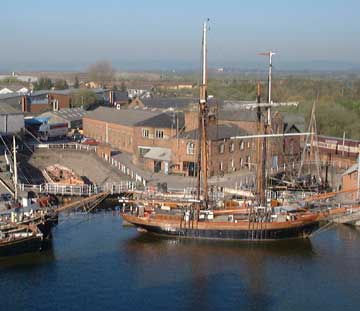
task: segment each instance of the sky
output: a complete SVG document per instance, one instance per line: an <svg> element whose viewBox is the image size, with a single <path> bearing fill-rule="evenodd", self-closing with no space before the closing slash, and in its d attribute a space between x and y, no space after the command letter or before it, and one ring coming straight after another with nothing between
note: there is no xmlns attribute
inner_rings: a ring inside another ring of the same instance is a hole
<svg viewBox="0 0 360 311"><path fill-rule="evenodd" d="M110 60L116 68L134 70L183 68L188 69L199 67L202 23L206 18L210 18L209 49L209 66L249 68L262 66L264 61L257 53L273 49L277 54L273 61L281 67L292 66L300 68L316 63L321 63L325 66L351 66L360 63L360 18L360 0L231 0L183 0L179 1L163 0L1 0L0 37L0 70L81 70L99 60Z"/></svg>

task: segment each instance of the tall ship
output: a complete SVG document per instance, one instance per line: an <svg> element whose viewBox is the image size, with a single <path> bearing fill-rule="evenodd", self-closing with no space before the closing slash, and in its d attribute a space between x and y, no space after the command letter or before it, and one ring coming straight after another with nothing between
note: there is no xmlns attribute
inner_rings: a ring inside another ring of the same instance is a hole
<svg viewBox="0 0 360 311"><path fill-rule="evenodd" d="M14 190L10 195L9 199L0 210L0 257L18 255L24 253L40 251L46 247L51 239L51 228L58 223L58 214L51 205L54 203L50 196L40 196L30 197L28 192L26 197L19 198L18 192L17 177L16 144L15 136L13 136L13 174ZM10 192L12 190L8 188Z"/></svg>
<svg viewBox="0 0 360 311"><path fill-rule="evenodd" d="M218 196L208 184L208 160L209 154L208 137L209 113L207 85L207 34L208 26L206 21L203 25L202 42L202 69L199 102L198 107L198 143L196 168L197 172L196 193L194 198L170 199L156 199L151 198L128 200L124 201L121 215L124 221L134 225L142 231L158 235L194 239L233 240L246 241L271 241L302 238L308 238L320 228L325 218L324 213L311 211L300 203L290 205L282 205L279 200L271 199L271 191L266 188L266 179L267 139L273 136L271 129L271 62L272 52L267 53L270 59L269 82L269 95L267 104L260 104L259 91L257 102L258 133L255 137L257 142L257 172L256 191L241 205L233 207L232 202Z"/></svg>

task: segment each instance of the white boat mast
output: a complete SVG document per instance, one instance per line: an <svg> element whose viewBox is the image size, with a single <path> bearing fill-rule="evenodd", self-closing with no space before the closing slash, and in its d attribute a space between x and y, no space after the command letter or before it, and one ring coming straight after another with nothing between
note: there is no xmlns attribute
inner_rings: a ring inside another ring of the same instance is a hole
<svg viewBox="0 0 360 311"><path fill-rule="evenodd" d="M269 106L267 108L267 125L270 126L271 126L271 113L272 95L272 56L276 54L275 52L270 51L268 52L261 53L258 55L268 56L269 58L269 62L268 81L268 102Z"/></svg>
<svg viewBox="0 0 360 311"><path fill-rule="evenodd" d="M198 166L197 173L198 171L197 182L197 198L199 201L202 189L203 192L203 197L205 202L209 201L208 200L208 154L207 131L208 116L207 99L207 42L208 18L203 25L202 52L202 73L200 89L199 108L199 124L198 129L199 133L198 142Z"/></svg>
<svg viewBox="0 0 360 311"><path fill-rule="evenodd" d="M16 148L16 139L14 134L13 137L13 151L14 169L14 174L13 178L14 184L14 198L16 202L18 198L18 187L17 189L18 181L17 167Z"/></svg>

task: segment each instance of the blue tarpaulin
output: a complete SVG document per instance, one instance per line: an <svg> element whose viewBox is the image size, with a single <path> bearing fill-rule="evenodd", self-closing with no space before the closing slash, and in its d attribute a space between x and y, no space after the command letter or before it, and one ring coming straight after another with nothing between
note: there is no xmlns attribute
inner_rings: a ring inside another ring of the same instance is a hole
<svg viewBox="0 0 360 311"><path fill-rule="evenodd" d="M25 118L24 121L25 121L25 125L33 125L47 123L49 121L50 117L35 117L33 118L28 118L30 119Z"/></svg>

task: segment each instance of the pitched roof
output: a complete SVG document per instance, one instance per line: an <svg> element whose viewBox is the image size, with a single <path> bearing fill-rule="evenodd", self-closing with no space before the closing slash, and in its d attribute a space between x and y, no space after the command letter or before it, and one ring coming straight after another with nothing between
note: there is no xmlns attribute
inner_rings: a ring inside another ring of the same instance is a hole
<svg viewBox="0 0 360 311"><path fill-rule="evenodd" d="M285 112L281 112L282 118L283 116L284 126L284 131L285 133L289 131L294 126L301 132L303 132L305 129L305 118L301 115L293 113Z"/></svg>
<svg viewBox="0 0 360 311"><path fill-rule="evenodd" d="M132 126L140 122L153 117L159 114L159 112L153 112L146 110L124 109L118 110L114 108L106 107L101 106L85 115L84 118L107 122L116 124Z"/></svg>
<svg viewBox="0 0 360 311"><path fill-rule="evenodd" d="M218 112L218 116L219 120L234 121L243 121L256 122L257 120L257 115L255 110L246 110L240 109L232 110L234 109L229 110L225 110L223 109Z"/></svg>
<svg viewBox="0 0 360 311"><path fill-rule="evenodd" d="M159 114L149 118L141 121L135 124L135 126L144 126L162 128L183 128L185 123L184 118L184 114L182 113L169 112L166 112Z"/></svg>
<svg viewBox="0 0 360 311"><path fill-rule="evenodd" d="M58 111L52 111L41 114L41 116L47 116L51 115L62 118L63 119L67 121L73 121L81 119L89 112L87 111L86 111L82 108L65 108L67 109L62 109Z"/></svg>
<svg viewBox="0 0 360 311"><path fill-rule="evenodd" d="M227 124L216 125L209 126L207 129L207 135L209 140L218 140L230 138L236 136L242 136L251 135L245 130L235 125ZM198 137L198 129L197 129L182 133L179 138L192 139L197 139Z"/></svg>
<svg viewBox="0 0 360 311"><path fill-rule="evenodd" d="M8 114L24 114L21 111L13 107L13 106L6 103L0 102L0 113L1 115Z"/></svg>

